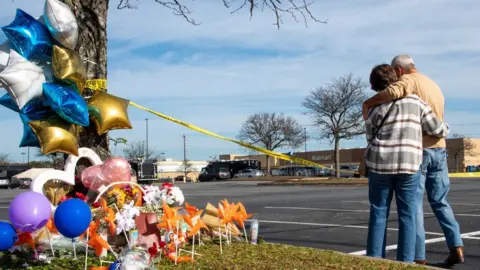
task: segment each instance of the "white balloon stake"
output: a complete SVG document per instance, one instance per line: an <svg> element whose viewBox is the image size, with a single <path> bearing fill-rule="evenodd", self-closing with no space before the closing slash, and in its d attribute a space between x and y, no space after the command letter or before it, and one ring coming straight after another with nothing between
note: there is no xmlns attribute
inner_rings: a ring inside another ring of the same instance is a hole
<svg viewBox="0 0 480 270"><path fill-rule="evenodd" d="M64 183L74 186L75 184L75 170L77 162L81 158L86 158L94 165L99 165L103 164L99 156L92 150L88 148L79 148L78 151L78 156L71 155L66 159L64 170L56 170L54 169L45 171L36 176L32 181L30 188L33 191L38 193L43 194L43 188L45 184L50 180L59 180ZM55 205L51 205L53 210L55 209Z"/></svg>
<svg viewBox="0 0 480 270"><path fill-rule="evenodd" d="M0 74L0 83L7 91L17 105L21 109L31 100L37 97L41 97L43 92L43 84L46 80L42 69L13 50L10 50L8 63L4 70Z"/></svg>

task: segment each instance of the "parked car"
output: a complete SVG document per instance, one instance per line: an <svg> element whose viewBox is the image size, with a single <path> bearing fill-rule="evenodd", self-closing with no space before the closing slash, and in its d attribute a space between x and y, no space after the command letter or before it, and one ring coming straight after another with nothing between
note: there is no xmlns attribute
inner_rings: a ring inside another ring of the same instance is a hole
<svg viewBox="0 0 480 270"><path fill-rule="evenodd" d="M206 168L204 168L200 174L198 180L198 181L202 182L206 181L219 180L223 180L230 179L231 175L227 168L219 168L207 170L203 170Z"/></svg>
<svg viewBox="0 0 480 270"><path fill-rule="evenodd" d="M239 171L234 177L237 178L247 178L260 177L265 176L264 172L263 172L259 170L250 169L246 169L246 170Z"/></svg>
<svg viewBox="0 0 480 270"><path fill-rule="evenodd" d="M348 178L352 177L359 178L360 176L359 169L359 165L341 165L340 168L340 177L344 178ZM335 175L335 171L332 171L332 174ZM345 172L347 171L351 171L351 173Z"/></svg>
<svg viewBox="0 0 480 270"><path fill-rule="evenodd" d="M175 180L175 182L183 182L184 180L184 176L182 175L180 175L174 178ZM187 177L186 180L186 182L191 182L192 180L191 178Z"/></svg>
<svg viewBox="0 0 480 270"><path fill-rule="evenodd" d="M3 189L8 189L10 186L10 180L7 178L3 178L5 179L0 179L0 188Z"/></svg>
<svg viewBox="0 0 480 270"><path fill-rule="evenodd" d="M11 181L10 182L10 188L18 188L27 189L29 188L32 181L32 179L30 178L20 178L12 177Z"/></svg>

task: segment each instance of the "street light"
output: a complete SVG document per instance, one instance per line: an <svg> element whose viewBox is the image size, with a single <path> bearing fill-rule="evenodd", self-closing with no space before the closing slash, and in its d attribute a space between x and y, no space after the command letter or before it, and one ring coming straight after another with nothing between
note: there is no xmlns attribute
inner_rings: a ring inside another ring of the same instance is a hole
<svg viewBox="0 0 480 270"><path fill-rule="evenodd" d="M24 152L21 153L22 157L22 163L25 163L25 157L26 153Z"/></svg>
<svg viewBox="0 0 480 270"><path fill-rule="evenodd" d="M305 126L304 128L304 136L305 150L305 154L304 155L306 160L307 158L307 131Z"/></svg>

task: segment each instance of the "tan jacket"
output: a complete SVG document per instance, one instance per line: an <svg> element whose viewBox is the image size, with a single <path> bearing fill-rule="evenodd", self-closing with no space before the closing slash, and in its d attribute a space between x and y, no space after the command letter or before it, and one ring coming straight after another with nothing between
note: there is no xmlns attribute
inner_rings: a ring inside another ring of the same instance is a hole
<svg viewBox="0 0 480 270"><path fill-rule="evenodd" d="M404 74L398 81L388 86L385 90L380 92L375 96L365 102L365 106L371 107L405 97L410 94L414 94L418 96L431 107L437 118L443 121L444 119L444 97L438 85L433 80L422 74L418 73ZM444 138L439 138L430 136L424 133L423 138L423 148L446 148L446 142Z"/></svg>

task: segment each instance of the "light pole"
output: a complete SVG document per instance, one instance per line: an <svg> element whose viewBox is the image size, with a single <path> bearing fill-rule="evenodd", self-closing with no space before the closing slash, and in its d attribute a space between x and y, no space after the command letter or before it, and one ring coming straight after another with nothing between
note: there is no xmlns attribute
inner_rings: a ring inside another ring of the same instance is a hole
<svg viewBox="0 0 480 270"><path fill-rule="evenodd" d="M183 137L184 151L184 181L186 184L187 176L187 167L186 150L186 136L184 133Z"/></svg>
<svg viewBox="0 0 480 270"><path fill-rule="evenodd" d="M25 163L25 157L26 153L24 152L21 153L22 157L22 163Z"/></svg>
<svg viewBox="0 0 480 270"><path fill-rule="evenodd" d="M307 131L305 126L304 129L304 135L305 151L304 158L307 159Z"/></svg>
<svg viewBox="0 0 480 270"><path fill-rule="evenodd" d="M27 147L27 162L28 168L30 165L30 149L31 148Z"/></svg>
<svg viewBox="0 0 480 270"><path fill-rule="evenodd" d="M148 149L148 118L145 118L146 124L146 151L145 155L147 160L149 158L148 155L149 155L148 152L149 154Z"/></svg>

